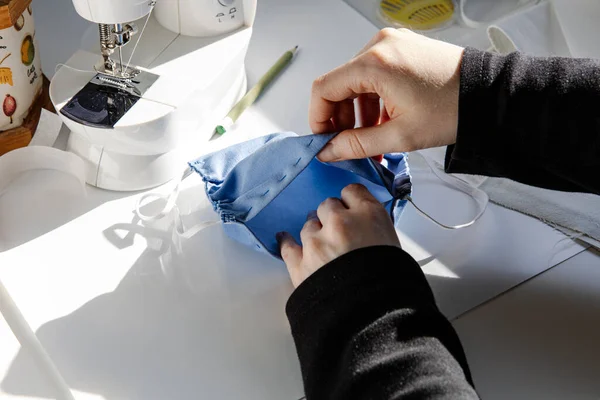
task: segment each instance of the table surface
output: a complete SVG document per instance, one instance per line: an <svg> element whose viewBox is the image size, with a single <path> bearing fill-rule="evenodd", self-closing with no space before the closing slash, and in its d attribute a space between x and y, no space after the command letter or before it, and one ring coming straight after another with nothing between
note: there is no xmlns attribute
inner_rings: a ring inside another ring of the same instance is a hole
<svg viewBox="0 0 600 400"><path fill-rule="evenodd" d="M596 400L600 398L600 311L600 253L590 250L578 255L486 304L462 316L453 322L463 343L474 377L477 388L483 399L490 400L542 400Z"/></svg>
<svg viewBox="0 0 600 400"><path fill-rule="evenodd" d="M230 241L217 226L184 242L183 258L171 258L160 229L141 229L132 213L140 193L118 194L90 188L84 199L67 177L46 171L21 177L0 202L0 278L78 398L139 399L194 398L297 399L303 395L298 365L283 308L292 289L283 265ZM511 364L510 351L501 352L501 345L512 346L519 341L518 330L504 342L497 338L487 353L479 347L489 338L469 339L491 328L486 319L505 310L504 321L511 327L514 311L521 328L527 326L526 311L504 296L466 313L565 260L570 260L550 271L572 270L569 266L579 265L578 282L592 287L595 283L585 265L600 265L598 257L537 220L490 204L483 218L472 228L455 232L441 231L408 208L398 227L403 246L422 263L443 312L455 321L473 365L475 378L484 397L502 398L506 382L495 377ZM351 58L378 29L340 0L261 0L247 62L249 82L253 82L291 45L301 45L299 57L229 135L200 149L199 153L274 131L309 132L306 116L312 79ZM55 65L69 58L89 25L75 14L70 0L34 1L38 40L46 74L51 76ZM28 349L23 349L0 319L0 398L50 398L53 392L34 366ZM475 211L471 199L447 187L414 162L415 199L438 218L453 224L469 219ZM189 221L215 219L196 178L186 180L180 201ZM536 278L509 294L518 293L526 304L539 284L551 289L561 284ZM512 397L537 398L548 391L530 385ZM546 347L549 353L572 345L558 337ZM521 347L517 361L526 370L527 348ZM532 353L531 368L539 368L538 354ZM533 376L543 380L553 375L533 371ZM573 319L571 323L587 324L590 319ZM526 382L527 373L512 375ZM548 325L556 317L547 311ZM563 297L555 298L554 310ZM496 365L496 356L505 363Z"/></svg>

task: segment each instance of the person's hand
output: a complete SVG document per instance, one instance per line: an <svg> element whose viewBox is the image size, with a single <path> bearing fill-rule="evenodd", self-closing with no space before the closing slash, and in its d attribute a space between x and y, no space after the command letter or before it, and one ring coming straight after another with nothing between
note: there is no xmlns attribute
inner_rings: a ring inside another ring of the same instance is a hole
<svg viewBox="0 0 600 400"><path fill-rule="evenodd" d="M379 245L401 246L390 216L383 206L378 202L364 186L357 184L352 184L342 190L341 199L331 198L324 201L318 208L315 215L310 215L300 234L302 246L296 243L294 239L289 233L283 232L277 235L282 257L288 268L294 287L298 287L303 281L320 268L339 257L351 251L361 248Z"/></svg>
<svg viewBox="0 0 600 400"><path fill-rule="evenodd" d="M398 30L387 28L378 33L357 56L346 64L318 78L313 85L309 118L312 131L316 133L342 132L319 153L318 159L325 162L370 157L385 153L402 152L451 144L456 141L458 118L458 105L460 78L460 67L464 49L447 43L427 38L405 29ZM357 99L362 121L356 121L353 100ZM361 128L354 129L356 122L360 122ZM384 106L381 111L380 98Z"/></svg>

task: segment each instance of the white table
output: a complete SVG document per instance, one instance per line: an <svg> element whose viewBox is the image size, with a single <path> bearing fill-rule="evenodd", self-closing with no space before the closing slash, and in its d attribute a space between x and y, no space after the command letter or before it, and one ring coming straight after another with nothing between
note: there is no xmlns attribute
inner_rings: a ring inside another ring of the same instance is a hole
<svg viewBox="0 0 600 400"><path fill-rule="evenodd" d="M565 400L597 400L600 396L600 309L600 252L587 251L580 254L498 298L462 316L453 322L464 345L478 391L485 400Z"/></svg>
<svg viewBox="0 0 600 400"><path fill-rule="evenodd" d="M0 210L0 216L18 222L3 228L11 233L12 248L0 254L0 278L79 399L162 399L166 398L249 399L296 399L302 396L301 379L283 307L292 290L283 265L236 244L224 236L220 227L211 228L186 243L185 260L177 266L160 267L161 241L135 225L132 211L140 194L117 194L89 188L87 199L71 196L54 203L50 214L39 211L45 199L34 194L53 189L53 181L43 174L25 176L19 183L28 203L17 209ZM483 218L474 227L458 232L443 232L408 209L398 228L404 247L423 263L442 310L452 319L561 262L586 250L535 219L491 205ZM377 30L341 0L261 0L254 37L247 59L249 79L252 83L291 45L301 44L301 54L258 104L239 121L239 128L214 146L280 130L308 133L306 117L311 82L315 77L348 60ZM87 24L74 14L70 0L34 1L38 37L46 71L51 71L56 63L64 61L76 49ZM49 398L53 393L32 365L27 349L21 349L6 326L0 320L0 397L5 398ZM426 170L415 170L415 198L438 217L453 224L470 218L474 210L470 199L446 187ZM195 211L189 218L207 219L214 218L194 179L188 180L181 200ZM476 376L486 367L477 365Z"/></svg>

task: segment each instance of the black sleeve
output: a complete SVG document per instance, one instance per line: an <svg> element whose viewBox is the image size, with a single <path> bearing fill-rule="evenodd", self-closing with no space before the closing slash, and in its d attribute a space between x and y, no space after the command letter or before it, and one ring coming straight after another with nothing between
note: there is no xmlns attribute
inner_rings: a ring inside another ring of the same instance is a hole
<svg viewBox="0 0 600 400"><path fill-rule="evenodd" d="M554 58L538 58L515 53L504 56L483 52L468 48L465 52L461 68L460 85L458 136L456 144L449 147L446 156L446 171L452 173L467 173L509 178L527 184L556 190L600 193L600 61L587 59Z"/></svg>
<svg viewBox="0 0 600 400"><path fill-rule="evenodd" d="M375 399L379 400L402 399L477 399L464 353L454 329L438 309L429 286L419 266L412 257L399 248L387 246L377 246L354 251L339 258L317 271L298 287L289 300L286 309L300 361L307 400Z"/></svg>

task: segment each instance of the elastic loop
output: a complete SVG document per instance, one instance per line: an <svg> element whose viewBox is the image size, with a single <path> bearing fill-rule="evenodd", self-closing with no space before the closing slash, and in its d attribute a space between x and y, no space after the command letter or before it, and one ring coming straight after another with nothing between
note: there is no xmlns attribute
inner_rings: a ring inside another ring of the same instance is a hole
<svg viewBox="0 0 600 400"><path fill-rule="evenodd" d="M194 236L200 232L210 227L220 224L222 222L219 220L214 220L210 221L205 221L193 226L190 228L184 231L180 228L179 233L183 238L188 239Z"/></svg>
<svg viewBox="0 0 600 400"><path fill-rule="evenodd" d="M190 238L201 231L212 226L219 224L222 221L216 220L202 222L186 230L176 204L180 191L181 182L188 177L194 171L188 167L177 181L175 186L171 192L167 195L156 193L148 193L141 197L137 202L135 212L138 217L144 222L152 222L157 221L171 214L174 209L176 210L175 216L175 229L178 235L184 238ZM158 212L150 215L146 215L141 212L141 207L145 204L157 200L166 200L165 206Z"/></svg>
<svg viewBox="0 0 600 400"><path fill-rule="evenodd" d="M191 169L187 168L182 175L176 182L174 189L167 195L156 193L150 193L146 194L139 199L136 204L135 213L142 222L151 222L159 220L169 215L175 206L180 192L180 187L183 180L191 174ZM142 214L141 207L150 200L165 200L166 202L165 206L159 212L149 215Z"/></svg>
<svg viewBox="0 0 600 400"><path fill-rule="evenodd" d="M456 225L448 225L438 221L416 205L412 197L408 196L405 199L410 202L420 214L444 229L453 230L462 229L474 225L479 220L486 210L489 200L488 194L478 188L474 187L452 175L442 173L436 166L432 165L431 161L421 153L419 153L433 173L443 182L451 187L461 191L474 199L478 203L480 208L478 213L474 219L467 223Z"/></svg>

